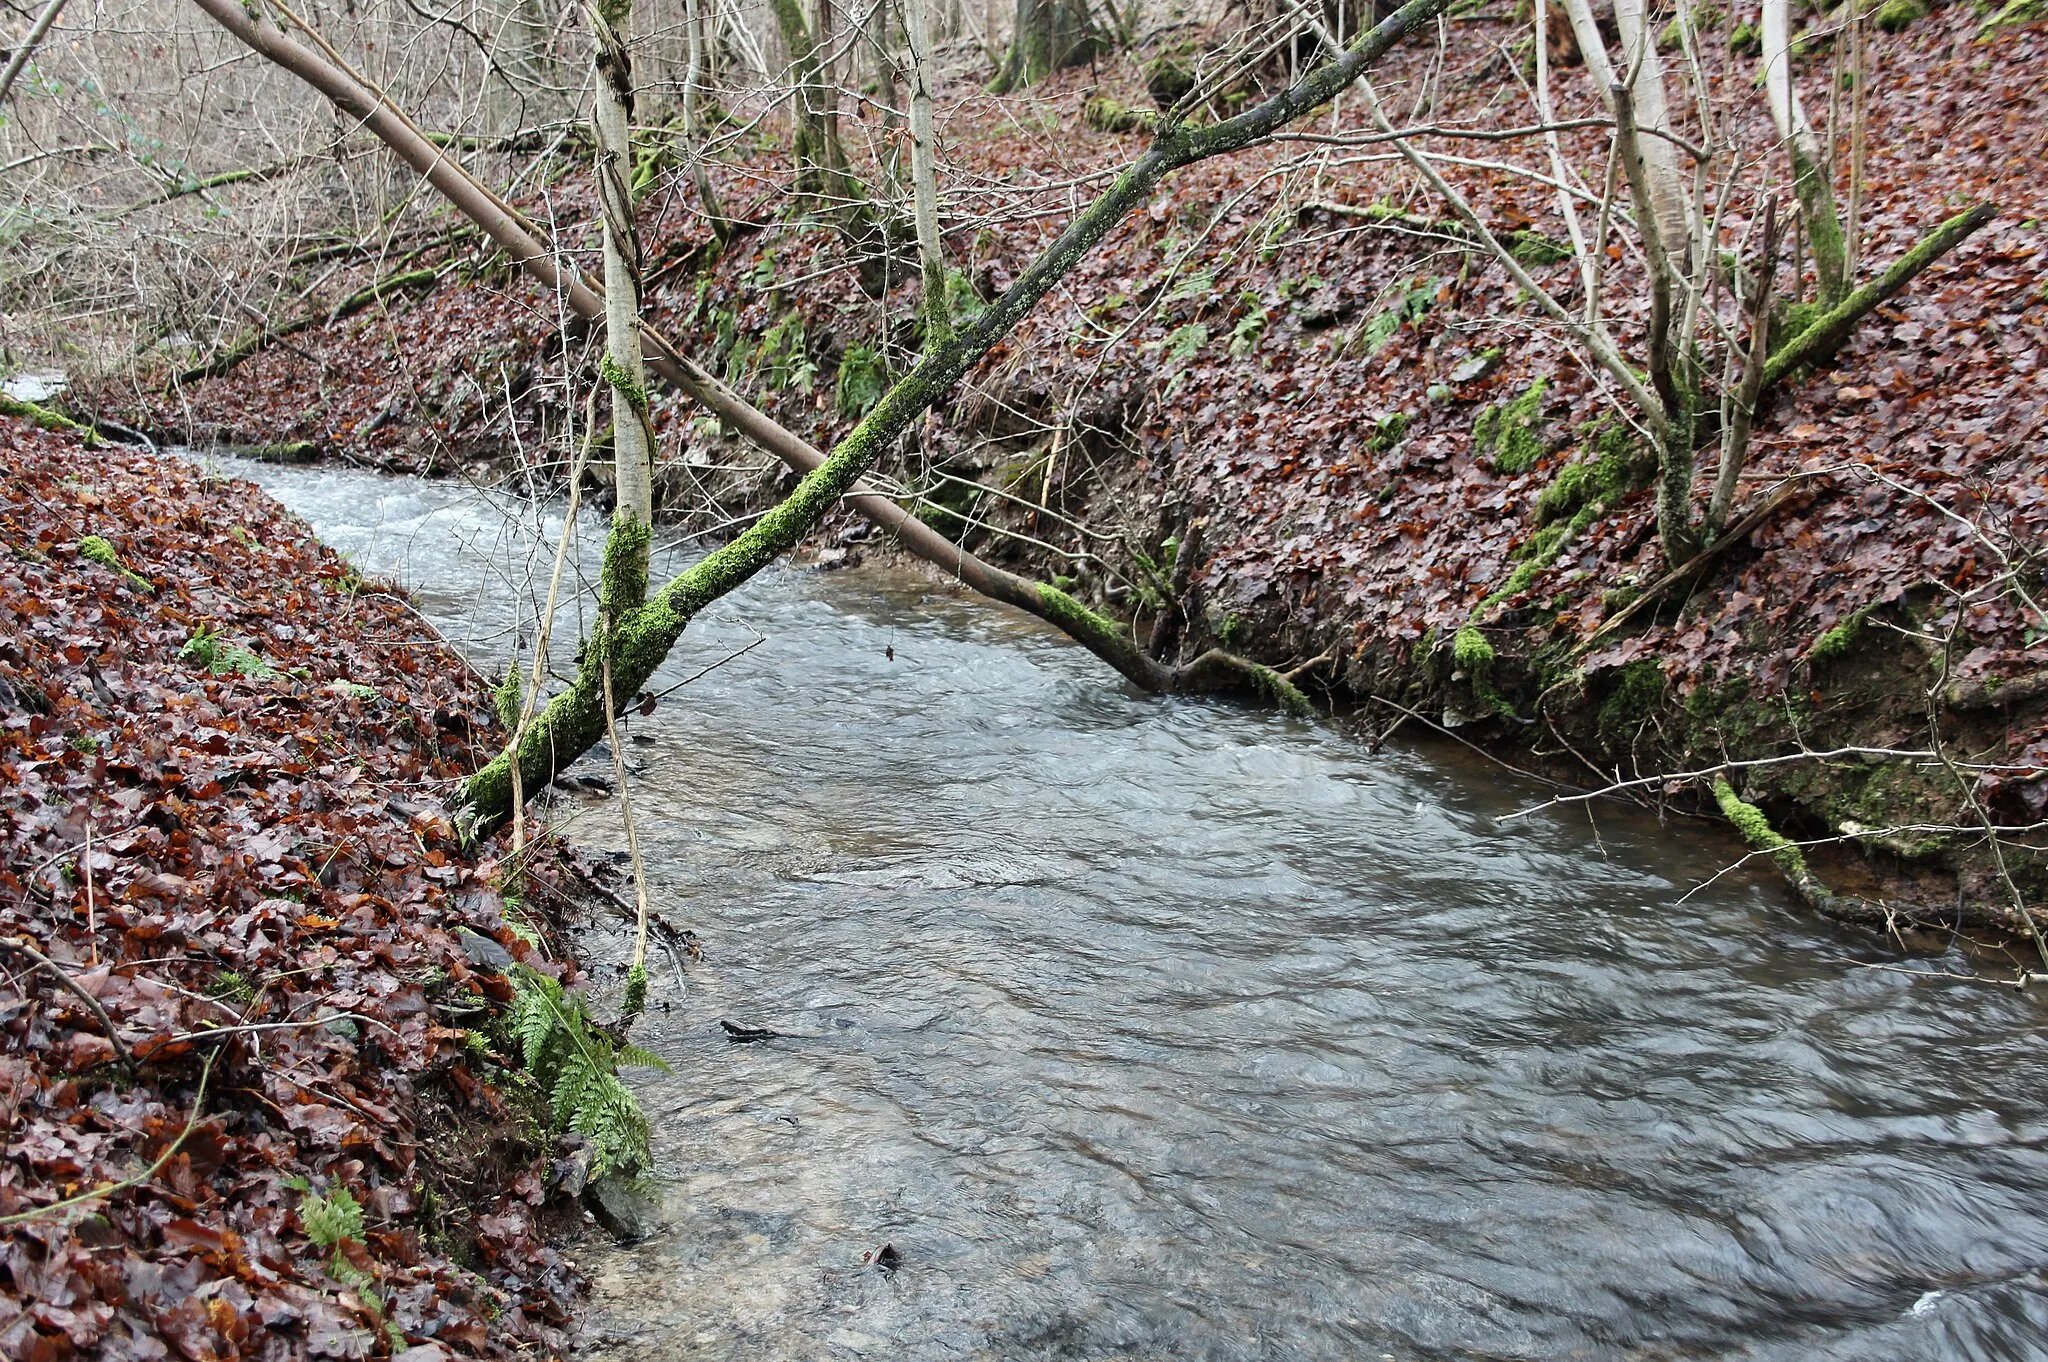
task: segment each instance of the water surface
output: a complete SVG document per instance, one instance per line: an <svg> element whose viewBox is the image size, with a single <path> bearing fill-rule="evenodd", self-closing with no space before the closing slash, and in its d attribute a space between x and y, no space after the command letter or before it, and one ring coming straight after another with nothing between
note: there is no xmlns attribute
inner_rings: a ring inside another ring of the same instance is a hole
<svg viewBox="0 0 2048 1362"><path fill-rule="evenodd" d="M578 1256L596 1283L582 1355L594 1359L2040 1358L2048 1355L2048 1076L2037 1000L1936 974L1974 971L1961 955L1905 957L1805 915L1773 881L1739 871L1685 896L1740 855L1719 831L1600 807L1496 821L1546 793L1451 750L1368 750L1336 728L1221 703L1144 697L1041 624L896 572L773 570L692 626L658 685L764 640L632 722L635 802L659 909L703 938L685 987L657 956L653 1011L635 1032L677 1070L637 1084L654 1124L665 1232L631 1250L590 1243ZM521 585L545 578L547 550L507 528L546 514L453 487L324 470L260 469L259 478L361 564L420 586L423 609L483 660L505 655ZM630 942L604 923L584 943L591 968L612 983ZM592 795L574 805L586 841L622 845L610 804ZM788 1033L766 1044L728 1044L719 1019ZM902 1256L894 1273L862 1261L886 1243Z"/></svg>

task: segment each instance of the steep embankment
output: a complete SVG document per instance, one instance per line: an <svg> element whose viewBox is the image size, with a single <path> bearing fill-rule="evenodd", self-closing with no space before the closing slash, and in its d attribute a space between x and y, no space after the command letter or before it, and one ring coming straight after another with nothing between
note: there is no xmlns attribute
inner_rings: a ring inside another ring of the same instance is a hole
<svg viewBox="0 0 2048 1362"><path fill-rule="evenodd" d="M9 1115L0 1172L0 1350L12 1357L367 1357L523 1356L560 1347L572 1274L538 1232L546 1152L481 1028L509 992L505 978L473 961L512 951L555 973L508 931L490 865L458 850L436 795L491 742L488 692L391 590L363 580L260 491L170 456L83 444L0 417L0 936L0 1100Z"/></svg>
<svg viewBox="0 0 2048 1362"><path fill-rule="evenodd" d="M1106 607L1142 613L1156 597L1169 542L1202 516L1205 557L1192 578L1197 631L1278 665L1326 655L1322 683L1397 720L1409 709L1479 739L1541 754L1590 783L1847 746L1909 752L1761 766L1734 780L1785 831L1834 841L1836 882L1998 918L2013 902L1999 859L2038 894L2041 862L2017 843L1994 849L1984 828L2025 829L2048 813L2048 661L2036 647L2048 445L2039 367L2048 345L2048 192L2036 170L2048 121L2048 35L2038 23L1983 36L1979 16L1953 5L1897 34L1874 34L1868 183L1860 205L1863 260L1879 268L1969 203L1995 202L1998 218L1864 324L1831 368L1782 392L1763 414L1738 510L1765 512L1682 590L1665 590L1642 455L1587 365L1537 319L1504 272L1427 224L1442 211L1382 146L1289 144L1193 167L1074 274L887 469L934 521L989 554L1064 576ZM412 468L559 455L590 376L584 337L556 344L549 301L481 265L452 263L431 296L402 295L256 356L225 377L123 407L130 418L199 438L308 439L346 456ZM915 353L909 262L885 299L863 292L851 253L834 234L768 214L786 177L784 150L762 141L720 174L747 228L720 254L680 203L682 175L649 200L654 317L790 426L827 443ZM1013 100L984 97L973 72L944 89L962 307L992 294L1057 230L1074 201L1142 144L1083 123L1084 72ZM1527 125L1533 112L1511 65L1522 30L1482 20L1458 24L1446 53L1400 51L1379 76L1382 96L1435 125ZM759 505L783 475L672 399L659 405L669 504L710 525ZM1446 142L1444 169L1498 229L1564 238L1552 194L1489 163L1538 151ZM1726 140L1767 168L1778 163L1752 60L1711 34L1705 52ZM1615 248L1604 295L1617 335L1637 343L1647 303L1633 258ZM1761 181L1742 183L1719 207L1731 250L1753 226ZM1566 132L1564 157L1597 184L1607 151L1602 131ZM1826 109L1836 66L1817 42L1800 65L1809 108ZM1531 270L1569 306L1579 303L1574 265L1534 251ZM1582 71L1560 72L1560 117L1600 111ZM1116 100L1143 101L1134 61L1103 75ZM1689 778L1653 790L1711 810L1709 782ZM588 208L572 175L550 200L555 216ZM1318 130L1358 132L1362 116L1346 105Z"/></svg>

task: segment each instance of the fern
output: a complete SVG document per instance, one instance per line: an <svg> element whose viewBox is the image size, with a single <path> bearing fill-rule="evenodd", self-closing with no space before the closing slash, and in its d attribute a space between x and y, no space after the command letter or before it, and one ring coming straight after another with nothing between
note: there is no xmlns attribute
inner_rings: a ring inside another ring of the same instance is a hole
<svg viewBox="0 0 2048 1362"><path fill-rule="evenodd" d="M632 1092L617 1076L621 1064L669 1069L658 1055L618 1040L593 1024L581 994L564 989L557 980L520 964L511 973L515 994L508 1023L523 1059L548 1096L553 1126L583 1135L593 1148L593 1173L638 1173L651 1163L650 1125Z"/></svg>

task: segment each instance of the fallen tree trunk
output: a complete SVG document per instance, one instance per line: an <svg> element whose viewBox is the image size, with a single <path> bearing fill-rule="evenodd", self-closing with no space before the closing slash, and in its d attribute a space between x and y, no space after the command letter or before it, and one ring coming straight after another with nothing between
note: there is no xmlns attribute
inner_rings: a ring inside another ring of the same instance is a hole
<svg viewBox="0 0 2048 1362"><path fill-rule="evenodd" d="M987 565L878 494L856 492L855 485L892 442L1010 330L1174 169L1263 140L1355 83L1395 43L1442 12L1449 0L1411 0L1334 60L1247 113L1199 129L1173 125L1052 243L1000 298L944 344L933 348L826 456L746 402L643 322L640 327L651 370L692 395L765 450L806 473L794 490L740 535L680 574L607 631L610 688L623 698L637 695L697 612L790 549L841 499L896 533L905 548L954 573L966 585L1056 624L1141 686L1162 691L1219 689L1231 684L1260 689L1293 706L1304 702L1289 677L1215 649L1177 667L1154 661L1121 626L1060 591ZM193 0L200 9L254 50L312 85L386 143L508 252L512 259L587 319L603 316L603 298L587 280L551 253L538 230L501 197L481 184L337 57L331 63L229 0ZM513 753L503 754L470 777L457 801L470 835L491 832L510 816L513 759L517 759L523 789L539 789L603 736L607 720L600 666L588 658L573 683L551 701Z"/></svg>

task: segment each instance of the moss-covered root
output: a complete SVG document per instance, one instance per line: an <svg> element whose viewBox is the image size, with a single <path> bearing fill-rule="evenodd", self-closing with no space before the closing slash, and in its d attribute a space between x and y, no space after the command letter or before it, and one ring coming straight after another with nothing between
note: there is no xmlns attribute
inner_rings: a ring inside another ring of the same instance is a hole
<svg viewBox="0 0 2048 1362"><path fill-rule="evenodd" d="M102 443L96 431L55 411L35 403L0 393L0 414L30 421L40 428L51 432L68 432L80 436L89 447Z"/></svg>
<svg viewBox="0 0 2048 1362"><path fill-rule="evenodd" d="M1739 798L1725 775L1716 775L1712 788L1719 809L1753 851L1769 855L1801 898L1817 911L1834 917L1864 918L1883 915L1881 910L1862 901L1834 894L1811 870L1797 845L1776 831L1758 807Z"/></svg>

